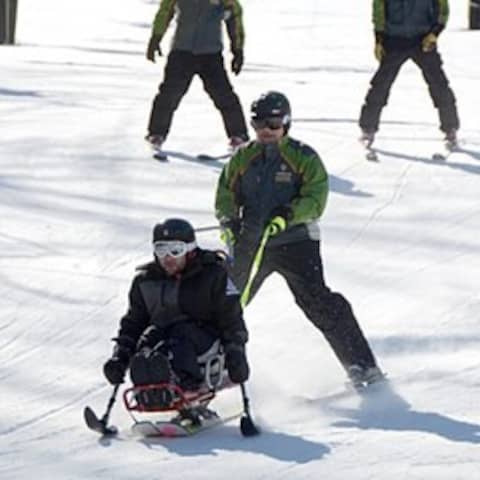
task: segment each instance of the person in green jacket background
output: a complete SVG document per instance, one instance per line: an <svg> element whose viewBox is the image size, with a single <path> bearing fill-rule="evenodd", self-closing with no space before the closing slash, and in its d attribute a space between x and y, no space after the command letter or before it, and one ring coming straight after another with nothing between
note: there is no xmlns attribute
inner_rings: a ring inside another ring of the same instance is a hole
<svg viewBox="0 0 480 480"><path fill-rule="evenodd" d="M156 150L160 149L168 134L174 113L190 85L194 76L198 75L201 79L205 90L213 101L215 106L221 113L226 133L231 146L235 147L248 139L247 129L240 101L233 89L224 66L222 36L222 24L225 20L232 53L231 70L237 75L241 72L243 61L244 34L241 4L236 0L161 0L158 12L155 17L146 55L148 60L155 62L155 54L162 55L160 43L173 17L176 16L177 22L172 45L165 68L163 81L153 102L146 139Z"/></svg>
<svg viewBox="0 0 480 480"><path fill-rule="evenodd" d="M381 111L387 103L391 87L402 65L410 58L419 67L428 86L429 92L440 119L440 130L444 132L446 142L451 146L456 146L459 123L455 97L442 66L442 60L437 49L438 37L445 27L449 16L449 7L448 0L373 0L373 19L375 38L374 54L379 63L378 69L373 77L360 114L359 125L362 131L361 139L369 146L373 143L375 133L379 127Z"/></svg>
<svg viewBox="0 0 480 480"><path fill-rule="evenodd" d="M267 229L268 238L259 270L252 283L250 299L254 296L264 281L271 273L276 272L283 276L295 298L296 302L311 322L322 332L357 389L381 380L385 377L378 367L372 352L360 328L349 303L342 294L333 291L325 284L320 249L318 220L324 211L328 194L328 175L318 154L309 146L288 136L291 123L291 109L288 99L281 93L272 91L263 95L251 105L251 124L256 134L256 139L240 147L225 166L218 181L215 204L217 217L223 230L223 237L232 248L233 258L231 276L238 289L245 292L256 251Z"/></svg>

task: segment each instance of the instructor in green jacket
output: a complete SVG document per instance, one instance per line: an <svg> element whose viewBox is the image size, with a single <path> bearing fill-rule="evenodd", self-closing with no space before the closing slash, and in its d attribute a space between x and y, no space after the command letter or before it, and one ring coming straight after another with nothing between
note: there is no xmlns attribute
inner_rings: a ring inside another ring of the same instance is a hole
<svg viewBox="0 0 480 480"><path fill-rule="evenodd" d="M259 270L252 283L250 299L257 292L263 282L271 273L276 272L283 276L294 296L296 302L308 318L324 335L356 388L362 388L369 384L383 380L384 376L378 367L372 352L359 326L348 301L340 293L331 291L325 283L320 249L318 220L325 208L328 192L328 175L318 154L307 145L288 136L291 123L291 111L288 99L282 93L271 91L263 95L251 105L251 124L256 134L256 139L240 147L224 168L218 182L216 197L216 215L223 229L223 236L233 248L232 278L240 290L245 292L256 251L261 240L268 237Z"/></svg>

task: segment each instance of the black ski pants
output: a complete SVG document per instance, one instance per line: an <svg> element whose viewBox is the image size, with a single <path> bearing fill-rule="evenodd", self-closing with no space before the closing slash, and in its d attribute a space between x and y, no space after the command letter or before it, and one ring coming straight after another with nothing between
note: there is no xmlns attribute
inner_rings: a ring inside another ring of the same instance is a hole
<svg viewBox="0 0 480 480"><path fill-rule="evenodd" d="M163 81L160 85L158 94L154 97L148 128L149 133L162 135L165 139L168 134L174 113L183 97L187 91L195 75L199 76L203 83L204 89L213 101L215 106L221 113L226 133L229 138L235 136L247 138L247 129L243 112L238 96L234 92L225 70L222 53L208 54L194 54L190 52L173 50L168 56L165 68Z"/></svg>
<svg viewBox="0 0 480 480"><path fill-rule="evenodd" d="M351 306L344 296L337 292L333 292L325 285L319 241L306 239L301 241L266 248L261 266L252 286L250 300L255 295L266 278L273 272L279 273L286 281L298 305L309 319L323 334L341 363L345 369L354 364L369 368L376 365L375 359L355 317ZM253 258L253 249L246 244L235 245L232 272L233 279L237 287L242 291L246 283Z"/></svg>
<svg viewBox="0 0 480 480"><path fill-rule="evenodd" d="M135 355L130 366L131 377L134 384L149 384L166 382L170 381L170 368L174 372L182 385L199 383L204 380L196 357L206 352L211 347L218 337L214 332L209 329L199 326L196 322L187 321L175 324L168 328L163 339L150 346L144 346Z"/></svg>
<svg viewBox="0 0 480 480"><path fill-rule="evenodd" d="M459 122L455 97L442 66L441 56L436 49L430 52L423 52L420 46L398 49L387 49L384 57L370 83L370 88L366 96L364 105L362 106L359 123L361 130L372 132L378 131L381 112L387 103L391 87L402 65L410 59L419 67L428 86L433 103L438 112L440 120L440 129L444 132L459 128Z"/></svg>

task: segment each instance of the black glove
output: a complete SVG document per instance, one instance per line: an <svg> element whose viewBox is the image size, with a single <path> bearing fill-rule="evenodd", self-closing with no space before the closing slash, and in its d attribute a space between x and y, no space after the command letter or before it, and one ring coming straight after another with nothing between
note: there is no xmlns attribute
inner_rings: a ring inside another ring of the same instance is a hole
<svg viewBox="0 0 480 480"><path fill-rule="evenodd" d="M233 57L231 63L231 69L234 74L237 75L239 74L242 68L244 60L243 51L244 50L234 50L232 53Z"/></svg>
<svg viewBox="0 0 480 480"><path fill-rule="evenodd" d="M287 223L293 218L293 212L290 206L286 205L282 205L273 209L270 214L269 218L272 219L278 216L279 216L285 219Z"/></svg>
<svg viewBox="0 0 480 480"><path fill-rule="evenodd" d="M225 361L229 376L232 382L237 383L243 383L248 379L249 375L249 367L246 356L244 346L232 344L226 347L226 352Z"/></svg>
<svg viewBox="0 0 480 480"><path fill-rule="evenodd" d="M103 369L104 374L106 378L110 384L115 385L123 383L124 378L128 364L125 363L117 357L112 357L104 364Z"/></svg>
<svg viewBox="0 0 480 480"><path fill-rule="evenodd" d="M103 372L108 382L114 385L122 383L130 361L130 358L134 351L134 347L135 343L129 337L120 337L114 340L118 343L114 348L112 356L103 366Z"/></svg>
<svg viewBox="0 0 480 480"><path fill-rule="evenodd" d="M162 56L162 53L160 45L161 37L153 34L150 38L147 49L146 56L147 59L155 63L155 52L157 52L159 56Z"/></svg>

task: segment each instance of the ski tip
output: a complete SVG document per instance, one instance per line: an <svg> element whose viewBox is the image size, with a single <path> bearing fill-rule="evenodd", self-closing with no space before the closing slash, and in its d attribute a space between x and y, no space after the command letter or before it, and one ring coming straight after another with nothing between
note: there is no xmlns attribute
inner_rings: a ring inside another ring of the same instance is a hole
<svg viewBox="0 0 480 480"><path fill-rule="evenodd" d="M244 437L250 437L259 435L261 433L260 429L256 426L250 416L245 415L241 417L240 424L240 428L241 432Z"/></svg>
<svg viewBox="0 0 480 480"><path fill-rule="evenodd" d="M158 153L158 152L153 154L153 158L158 161L162 162L166 162L168 161L168 157L167 155L163 153Z"/></svg>
<svg viewBox="0 0 480 480"><path fill-rule="evenodd" d="M445 162L447 159L447 154L437 152L432 155L432 161L437 162Z"/></svg>
<svg viewBox="0 0 480 480"><path fill-rule="evenodd" d="M86 406L83 411L83 415L85 422L89 428L94 429L97 427L100 422L97 417L95 413L93 411L89 406Z"/></svg>
<svg viewBox="0 0 480 480"><path fill-rule="evenodd" d="M112 436L117 435L118 429L114 426L107 426L103 421L98 419L98 418L91 408L87 406L84 409L83 414L85 422L88 428L101 434L104 436Z"/></svg>

